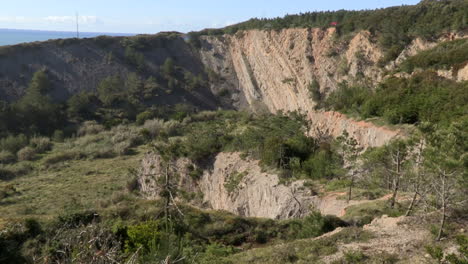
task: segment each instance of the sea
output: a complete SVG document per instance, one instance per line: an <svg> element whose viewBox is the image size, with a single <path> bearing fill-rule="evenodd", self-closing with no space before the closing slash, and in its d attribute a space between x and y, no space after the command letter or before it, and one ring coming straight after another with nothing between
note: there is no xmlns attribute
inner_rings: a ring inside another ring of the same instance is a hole
<svg viewBox="0 0 468 264"><path fill-rule="evenodd" d="M5 29L0 29L0 46L8 45L12 45L22 43L40 41L44 41L52 39L74 38L77 36L76 32L56 31L49 31L27 30ZM86 32L80 32L80 38L86 38L95 37L103 35L112 36L132 36L136 34L118 33L100 33L92 32L94 33Z"/></svg>

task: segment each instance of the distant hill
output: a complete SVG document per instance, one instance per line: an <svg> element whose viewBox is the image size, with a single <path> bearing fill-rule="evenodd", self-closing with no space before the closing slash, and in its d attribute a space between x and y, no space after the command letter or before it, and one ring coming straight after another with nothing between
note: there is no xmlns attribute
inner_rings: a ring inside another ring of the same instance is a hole
<svg viewBox="0 0 468 264"><path fill-rule="evenodd" d="M57 39L76 38L76 32L58 31L27 30L9 29L0 29L0 35L2 36L0 39L0 46L7 45L13 45L23 43L33 42L38 41L44 41L52 39ZM84 38L88 38L95 37L103 35L112 36L131 36L136 34L122 33L112 33L90 32L80 32L80 37Z"/></svg>

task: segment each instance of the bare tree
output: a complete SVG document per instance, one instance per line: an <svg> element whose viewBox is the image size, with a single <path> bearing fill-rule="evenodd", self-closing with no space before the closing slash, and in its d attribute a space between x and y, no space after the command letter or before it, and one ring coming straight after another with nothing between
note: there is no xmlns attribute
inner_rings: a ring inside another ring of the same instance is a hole
<svg viewBox="0 0 468 264"><path fill-rule="evenodd" d="M424 157L424 149L426 144L424 137L420 136L413 140L414 144L411 144L409 154L411 162L411 165L415 165L407 172L407 178L409 183L408 188L413 194L410 204L407 209L405 216L409 216L417 205L421 200L425 199L426 195L429 191L428 185L427 174L426 169L424 165L425 160Z"/></svg>
<svg viewBox="0 0 468 264"><path fill-rule="evenodd" d="M448 216L448 211L458 203L462 203L466 201L465 187L466 187L466 162L467 154L465 150L468 148L468 137L466 134L466 127L460 124L454 123L448 129L434 130L427 132L428 146L424 149L425 159L425 165L429 173L431 186L435 197L437 198L437 205L441 213L439 228L436 240L441 240L443 232Z"/></svg>

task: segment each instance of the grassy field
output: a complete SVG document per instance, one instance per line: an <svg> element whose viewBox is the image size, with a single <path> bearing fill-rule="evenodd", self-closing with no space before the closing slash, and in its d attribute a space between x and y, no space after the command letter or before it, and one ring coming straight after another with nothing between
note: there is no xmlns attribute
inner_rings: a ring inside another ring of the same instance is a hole
<svg viewBox="0 0 468 264"><path fill-rule="evenodd" d="M118 156L113 158L70 160L58 163L48 168L42 164L42 159L33 163L34 169L30 174L0 183L0 190L10 185L16 190L14 194L0 201L0 219L6 220L21 219L32 217L45 220L53 218L61 214L86 209L98 208L107 200L113 196L125 193L126 184L133 176L129 173L129 168L137 168L144 152L148 150L148 146L139 146L132 155Z"/></svg>

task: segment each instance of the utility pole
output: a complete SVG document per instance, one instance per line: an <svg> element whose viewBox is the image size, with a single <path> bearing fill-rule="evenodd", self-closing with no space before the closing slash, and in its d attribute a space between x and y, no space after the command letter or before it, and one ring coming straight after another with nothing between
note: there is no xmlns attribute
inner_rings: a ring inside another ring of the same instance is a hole
<svg viewBox="0 0 468 264"><path fill-rule="evenodd" d="M77 38L79 38L79 16L77 11L76 13L76 28Z"/></svg>

